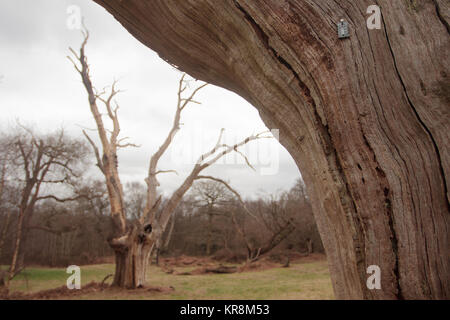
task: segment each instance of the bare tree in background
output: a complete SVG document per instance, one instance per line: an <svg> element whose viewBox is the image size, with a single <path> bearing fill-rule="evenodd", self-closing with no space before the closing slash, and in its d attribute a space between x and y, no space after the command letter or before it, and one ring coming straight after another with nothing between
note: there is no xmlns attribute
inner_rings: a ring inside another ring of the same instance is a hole
<svg viewBox="0 0 450 320"><path fill-rule="evenodd" d="M7 148L8 143L4 138L0 141L0 145L3 146L0 152L0 204L1 212L4 217L3 225L0 229L0 257L2 252L6 237L9 227L11 220L11 214L9 209L7 203L6 197L4 197L6 187L7 172L9 165L11 154ZM1 282L4 276L0 275L0 280Z"/></svg>
<svg viewBox="0 0 450 320"><path fill-rule="evenodd" d="M267 204L269 208L262 208L261 200L255 210L250 210L238 192L223 180L215 177L207 176L199 176L198 179L208 179L220 183L233 193L246 213L245 217L250 217L253 224L253 229L260 230L263 228L269 232L261 234L262 241L257 242L251 239L246 231L243 221L238 221L236 213L237 207L234 205L229 206L228 210L230 211L232 221L237 233L241 236L245 243L247 251L247 263L251 263L260 259L263 255L267 254L275 248L295 230L295 226L293 223L293 214L288 214L286 208L280 205L275 199L271 199Z"/></svg>
<svg viewBox="0 0 450 320"><path fill-rule="evenodd" d="M199 103L194 100L197 93L208 84L203 84L194 89L188 96L182 95L188 88L184 73L180 80L178 88L178 99L172 127L163 143L155 154L151 157L147 177L145 181L147 185L146 204L138 220L131 222L127 221L124 199L123 187L119 176L117 154L118 149L134 145L130 143L124 143L124 139L119 139L120 127L118 116L118 104L113 100L118 92L113 82L110 92L98 92L93 85L90 76L90 71L85 54L85 47L90 36L87 30L83 31L84 39L78 55L74 50L70 49L76 61L69 57L82 79L83 84L87 92L91 112L95 120L98 133L102 147L101 152L92 139L84 132L94 150L97 161L97 165L105 177L110 201L111 213L115 227L115 234L108 240L115 253L116 266L113 284L120 287L133 288L142 287L145 283L148 261L154 247L159 247L163 244L161 238L172 215L181 201L184 195L190 188L201 172L229 153L236 152L244 157L249 165L248 159L237 149L254 140L271 137L264 132L250 136L235 145L228 145L222 142L223 132L222 128L216 144L213 148L199 157L191 172L183 182L161 207L162 200L157 191L159 184L157 176L166 173L173 173L173 170L163 170L158 168L159 161L169 147L180 128L181 112L192 103ZM104 124L101 112L99 111L98 102L102 103L105 107L107 116L112 123L113 129L108 131Z"/></svg>
<svg viewBox="0 0 450 320"><path fill-rule="evenodd" d="M293 237L297 241L299 241L302 248L308 255L316 251L322 251L323 246L314 218L310 201L306 193L306 188L302 179L298 179L292 189L282 193L277 201L289 212L291 213L298 213L293 215L294 218L292 222L295 226L297 231Z"/></svg>
<svg viewBox="0 0 450 320"><path fill-rule="evenodd" d="M230 197L230 192L222 183L210 180L208 181L200 181L195 184L192 190L195 198L195 205L200 209L200 213L205 216L207 220L206 241L206 254L207 256L211 255L212 251L213 238L215 225L214 221L214 217L218 215L224 215L223 211L218 208L226 202Z"/></svg>
<svg viewBox="0 0 450 320"><path fill-rule="evenodd" d="M145 185L139 182L132 182L126 184L125 188L126 200L126 210L128 219L135 220L139 219L145 205L146 194L146 190Z"/></svg>
<svg viewBox="0 0 450 320"><path fill-rule="evenodd" d="M84 158L88 152L84 142L66 137L63 130L47 135L37 135L31 130L21 127L17 133L7 138L3 147L10 153L9 164L14 168L13 173L9 178L20 192L20 196L16 208L18 215L15 236L13 253L6 285L8 286L10 281L24 266L25 251L22 244L26 241L29 229L34 228L30 224L36 204L42 200L50 199L60 202L75 200L84 195L75 195L71 197L62 197L54 193L50 185L63 185L70 186L76 178L80 176Z"/></svg>

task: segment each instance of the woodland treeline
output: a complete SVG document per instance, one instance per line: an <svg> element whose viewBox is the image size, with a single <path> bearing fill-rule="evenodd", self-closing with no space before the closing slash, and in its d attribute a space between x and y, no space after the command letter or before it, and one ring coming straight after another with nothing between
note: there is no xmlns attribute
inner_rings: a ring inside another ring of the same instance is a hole
<svg viewBox="0 0 450 320"><path fill-rule="evenodd" d="M114 234L106 185L102 179L94 180L86 174L94 161L85 140L72 138L61 130L47 134L39 133L18 125L11 133L3 132L0 144L1 188L0 193L0 264L9 265L14 258L16 243L20 239L20 249L16 254L17 273L28 265L65 266L74 264L78 265L111 261L114 254L107 240ZM163 234L159 248L153 253L153 262L157 264L158 256L210 256L224 261L237 262L256 259L267 254L281 261L289 251L301 253L324 252L313 217L310 203L301 180L288 190L271 195L262 193L252 200L241 200L220 181L196 181L176 210ZM139 218L145 204L146 190L143 182L125 183L124 190L126 216L130 223ZM19 222L21 216L26 218Z"/></svg>

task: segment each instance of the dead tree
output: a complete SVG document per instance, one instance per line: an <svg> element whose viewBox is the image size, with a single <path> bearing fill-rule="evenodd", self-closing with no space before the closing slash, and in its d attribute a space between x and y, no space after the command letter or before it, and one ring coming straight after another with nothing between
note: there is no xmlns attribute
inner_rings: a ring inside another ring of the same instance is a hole
<svg viewBox="0 0 450 320"><path fill-rule="evenodd" d="M247 251L247 263L251 263L259 260L263 255L267 254L275 248L295 230L295 226L292 222L292 219L278 210L277 212L272 212L272 218L270 222L263 218L250 211L239 193L226 182L224 180L210 176L198 176L197 179L205 179L214 181L222 184L230 191L234 194L245 211L247 215L251 217L258 224L266 229L270 234L268 240L261 246L255 246L249 239L242 224L237 220L235 207L230 209L232 222L238 234L241 236L245 243Z"/></svg>
<svg viewBox="0 0 450 320"><path fill-rule="evenodd" d="M199 209L199 213L207 217L206 243L206 255L211 256L212 245L214 232L214 217L224 214L217 208L228 198L229 193L225 186L215 181L200 181L193 186L194 198L194 204Z"/></svg>
<svg viewBox="0 0 450 320"><path fill-rule="evenodd" d="M95 120L98 133L102 147L101 152L92 139L84 132L94 151L97 161L97 165L105 177L110 202L111 212L115 227L115 234L108 240L115 253L115 272L113 284L120 287L131 288L143 287L145 283L148 262L154 248L162 245L162 236L171 217L185 194L190 188L201 172L229 153L236 152L244 157L248 163L247 158L238 149L251 141L264 138L273 138L265 132L250 136L235 145L228 145L222 142L223 128L216 143L212 149L199 157L191 172L184 181L161 207L162 200L158 193L159 183L156 176L166 173L173 173L175 170L162 170L158 168L159 161L169 147L180 128L181 112L192 103L199 103L194 100L195 95L208 84L201 85L194 89L187 98L183 94L187 88L184 73L179 82L177 105L172 127L163 143L150 159L148 174L145 180L147 185L146 202L144 209L139 219L131 224L127 221L124 203L123 187L120 180L117 162L117 149L135 145L128 143L123 143L123 139L119 139L120 127L117 111L119 107L114 98L118 92L113 84L108 96L104 98L105 92L97 92L90 79L90 70L85 53L85 49L89 36L88 31L83 31L84 38L78 55L74 50L69 49L74 56L69 58L80 75L87 93L91 112ZM98 105L99 101L106 107L106 112L113 125L109 135L105 126Z"/></svg>
<svg viewBox="0 0 450 320"><path fill-rule="evenodd" d="M20 191L19 203L16 204L18 213L13 252L7 282L7 287L12 278L23 269L25 253L24 246L28 233L36 204L40 201L50 199L60 202L76 200L87 195L78 194L71 197L63 198L51 193L42 193L41 189L46 185L71 185L72 180L80 176L82 171L80 169L82 161L86 154L87 149L83 142L65 137L63 129L56 133L40 137L28 129L22 128L22 132L9 138L8 148L14 156L10 165L16 169L15 182Z"/></svg>
<svg viewBox="0 0 450 320"><path fill-rule="evenodd" d="M448 251L450 168L449 134L450 30L449 5L447 0L400 1L384 0L371 1L297 0L225 0L150 1L93 0L105 8L136 38L155 51L164 59L194 77L236 92L257 108L267 127L280 129L280 141L295 159L305 181L327 256L336 298L343 299L450 299L450 263ZM367 267L375 264L381 268L381 290L367 289ZM338 38L337 24L342 18L349 23L349 38ZM379 28L368 29L367 24L378 8Z"/></svg>

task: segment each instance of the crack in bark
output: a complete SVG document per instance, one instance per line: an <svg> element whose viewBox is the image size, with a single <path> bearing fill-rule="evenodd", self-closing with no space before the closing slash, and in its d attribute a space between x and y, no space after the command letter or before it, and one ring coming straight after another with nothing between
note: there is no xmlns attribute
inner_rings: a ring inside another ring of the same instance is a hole
<svg viewBox="0 0 450 320"><path fill-rule="evenodd" d="M384 202L386 209L386 213L388 220L388 226L392 236L390 240L391 240L391 247L392 247L395 259L395 262L393 270L395 276L397 280L397 299L404 299L399 282L400 276L399 272L398 251L398 237L396 233L394 224L393 215L392 201L390 193L390 188L389 183L384 172L379 165L376 154L374 150L370 144L363 130L361 128L362 137L366 146L367 146L373 157L373 160L375 164L375 169L382 180L380 184L384 194ZM369 40L369 44L372 55L374 58L374 52L372 46L372 44ZM377 95L379 103L381 104L376 86L374 84L375 91ZM358 42L361 48L362 46L357 36L357 38ZM369 30L366 28L368 37L369 37ZM370 97L373 103L374 103L372 95ZM361 126L361 123L359 117L358 119ZM366 81L367 88L369 86ZM396 148L395 144L392 145Z"/></svg>
<svg viewBox="0 0 450 320"><path fill-rule="evenodd" d="M410 97L407 91L406 86L402 78L398 68L394 52L390 41L385 22L383 14L381 14L384 27L385 34L387 41L387 43L391 53L394 65L395 70L400 82L407 100L415 116L425 131L429 136L436 154L440 172L442 177L445 197L445 202L447 205L448 210L450 210L450 204L447 197L448 193L447 184L444 168L442 162L442 158L437 143L434 138L430 130L421 118Z"/></svg>
<svg viewBox="0 0 450 320"><path fill-rule="evenodd" d="M269 43L269 37L261 27L245 9L235 0L233 4L243 13L245 18L250 24L261 41L264 45L282 65L292 72L293 76L297 80L302 93L306 101L313 107L314 115L319 132L327 159L330 166L334 167L339 174L332 174L333 179L338 180L344 187L339 189L339 196L341 204L345 212L351 216L355 228L359 228L359 232L355 232L356 238L354 234L352 237L355 248L355 253L357 268L362 278L366 276L365 269L365 242L356 235L365 233L363 231L361 218L357 211L357 206L350 190L348 182L344 172L335 147L334 147L330 131L328 125L324 125L322 117L318 113L316 103L309 88L301 79L290 63L279 54ZM363 290L363 295L366 296L364 289Z"/></svg>
<svg viewBox="0 0 450 320"><path fill-rule="evenodd" d="M391 44L383 14L381 14L386 38L389 49L393 60L394 68L404 92L406 98L415 116L425 131L429 136L436 154L440 172L443 180L443 184L445 196L446 197L445 202L449 209L449 203L447 197L448 192L446 179L445 172L443 167L442 160L439 150L438 146L430 130L421 118L412 101L408 94L406 86L400 74L394 52ZM392 245L394 252L396 256L396 267L394 268L394 272L399 278L398 261L399 260L398 253L398 239L395 233L395 226L394 222L393 217L390 217L389 222L390 229L393 234ZM438 14L439 19L446 25L448 32L449 28L445 20L444 21L439 11L439 7L436 0L434 0ZM399 292L398 295L400 299L403 299L400 283L398 283L398 288ZM392 215L392 208L391 213Z"/></svg>
<svg viewBox="0 0 450 320"><path fill-rule="evenodd" d="M385 199L388 212L388 217L389 227L392 234L391 242L395 258L395 263L393 271L397 279L396 288L397 286L397 297L400 299L404 299L400 282L399 261L398 242L398 238L396 234L395 227L395 223L392 210L392 204L390 198ZM395 58L388 35L386 26L383 14L381 14L388 46L390 50L393 59L395 70L399 78L404 90L406 96L413 110L415 110L407 94L405 85L402 80L398 70Z"/></svg>
<svg viewBox="0 0 450 320"><path fill-rule="evenodd" d="M441 22L446 28L448 33L450 34L450 27L449 23L445 20L441 13L441 11L439 3L438 4L437 0L433 0L436 10L436 11L438 18Z"/></svg>

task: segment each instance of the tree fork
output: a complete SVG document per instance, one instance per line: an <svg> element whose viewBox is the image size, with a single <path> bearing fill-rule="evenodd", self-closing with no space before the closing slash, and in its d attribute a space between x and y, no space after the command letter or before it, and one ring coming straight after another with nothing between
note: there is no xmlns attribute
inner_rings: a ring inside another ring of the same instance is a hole
<svg viewBox="0 0 450 320"><path fill-rule="evenodd" d="M109 243L115 253L115 261L116 261L113 286L132 289L144 287L146 282L146 274L149 258L155 242L153 235L151 233L153 229L146 227L148 226L133 225L126 235L116 238L109 239Z"/></svg>

